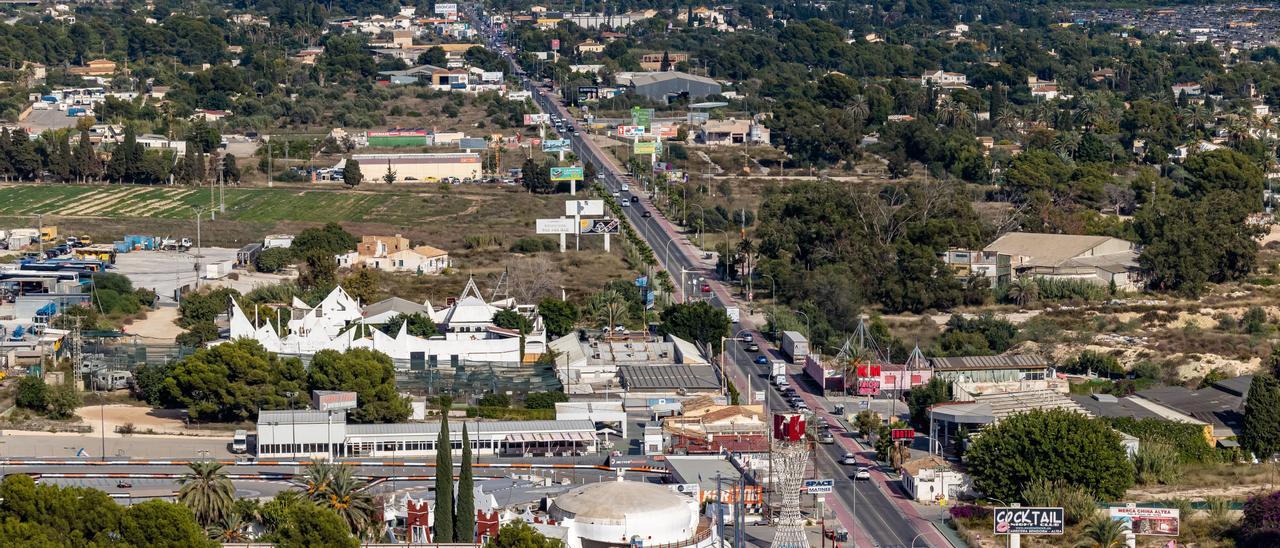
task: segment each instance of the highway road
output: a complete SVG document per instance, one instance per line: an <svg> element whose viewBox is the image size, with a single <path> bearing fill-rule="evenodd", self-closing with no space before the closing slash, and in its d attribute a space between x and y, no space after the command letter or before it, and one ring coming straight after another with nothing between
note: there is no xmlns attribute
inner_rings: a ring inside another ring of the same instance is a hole
<svg viewBox="0 0 1280 548"><path fill-rule="evenodd" d="M847 438L836 444L820 445L815 460L818 474L836 480L835 498L853 517L855 543L868 537L877 546L908 546L922 534L929 546L945 546L946 542L927 521L907 518L896 501L883 491L887 487L883 474L875 472L876 480L855 482L849 478L850 468L837 464L847 448L855 447ZM638 195L637 207L623 208L624 216L654 251L658 261L672 276L674 282L682 287L681 272L690 272L707 279L713 291L704 296L715 306L736 305L726 286L714 280L714 272L699 258L697 250L653 207L646 196ZM566 122L565 138L571 139L572 149L578 157L595 165L600 180L610 192L620 192L624 183L631 183L624 178L625 171L606 153L582 134L580 125L557 98L528 78L524 84L541 110ZM751 398L758 389L765 389L768 409L790 412L791 408L776 389L761 376L761 366L752 363L753 356L736 343L726 346L727 360L733 364L725 373L733 381L745 398ZM777 353L750 324L734 324L735 338L745 331L753 333L763 352ZM484 34L487 46L498 51L494 33L479 21L474 12L469 12ZM814 394L805 394L812 408L835 425L837 421L823 409ZM805 385L792 367L792 385L802 392ZM513 57L507 56L514 74L523 74ZM642 217L645 210L652 212L652 217ZM685 286L677 293L684 299Z"/></svg>

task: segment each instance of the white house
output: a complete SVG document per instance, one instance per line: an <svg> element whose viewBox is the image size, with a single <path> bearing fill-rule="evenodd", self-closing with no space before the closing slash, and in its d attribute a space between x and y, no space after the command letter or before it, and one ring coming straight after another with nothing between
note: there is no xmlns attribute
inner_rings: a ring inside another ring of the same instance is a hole
<svg viewBox="0 0 1280 548"><path fill-rule="evenodd" d="M926 87L932 84L941 87L955 87L967 85L967 76L961 73L952 72L948 72L941 70L937 70L923 73L920 79L922 87Z"/></svg>
<svg viewBox="0 0 1280 548"><path fill-rule="evenodd" d="M951 501L972 493L972 480L944 459L935 455L909 461L901 465L902 485L912 500L923 503L935 503L945 499Z"/></svg>

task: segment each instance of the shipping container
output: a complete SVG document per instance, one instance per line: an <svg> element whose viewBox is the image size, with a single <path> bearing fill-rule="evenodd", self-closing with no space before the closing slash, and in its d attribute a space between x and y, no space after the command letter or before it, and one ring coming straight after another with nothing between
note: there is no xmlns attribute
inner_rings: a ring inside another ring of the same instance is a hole
<svg viewBox="0 0 1280 548"><path fill-rule="evenodd" d="M790 359L792 364L803 364L806 356L809 354L809 345L807 340L801 333L794 331L784 331L782 337L782 350Z"/></svg>

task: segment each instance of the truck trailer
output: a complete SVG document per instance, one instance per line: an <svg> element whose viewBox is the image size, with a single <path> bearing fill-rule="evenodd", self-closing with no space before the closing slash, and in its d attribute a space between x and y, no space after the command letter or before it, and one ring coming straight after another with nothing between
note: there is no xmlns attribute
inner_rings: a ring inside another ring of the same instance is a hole
<svg viewBox="0 0 1280 548"><path fill-rule="evenodd" d="M801 333L794 331L784 331L782 335L782 350L790 359L792 364L803 364L807 355L809 354L809 345L807 340Z"/></svg>

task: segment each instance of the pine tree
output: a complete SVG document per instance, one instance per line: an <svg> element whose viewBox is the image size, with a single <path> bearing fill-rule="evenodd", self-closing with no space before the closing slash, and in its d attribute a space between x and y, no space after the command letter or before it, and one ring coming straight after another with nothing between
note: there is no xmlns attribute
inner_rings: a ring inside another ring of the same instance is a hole
<svg viewBox="0 0 1280 548"><path fill-rule="evenodd" d="M386 184L390 185L394 183L396 179L396 172L392 168L392 164L389 159L387 163L387 168L385 173L382 178L382 179Z"/></svg>
<svg viewBox="0 0 1280 548"><path fill-rule="evenodd" d="M79 141L74 152L73 163L73 171L77 179L81 182L86 182L91 179L96 179L100 174L100 164L87 130L82 130L79 137Z"/></svg>
<svg viewBox="0 0 1280 548"><path fill-rule="evenodd" d="M11 179L14 174L10 144L11 140L9 128L4 128L0 133L0 174L6 182Z"/></svg>
<svg viewBox="0 0 1280 548"><path fill-rule="evenodd" d="M1280 381L1269 374L1259 374L1254 376L1245 405L1244 417L1240 442L1243 447L1253 453L1259 460L1268 459L1280 449Z"/></svg>
<svg viewBox="0 0 1280 548"><path fill-rule="evenodd" d="M71 180L73 171L71 149L69 141L69 131L59 131L50 144L47 156L47 169L51 178L59 182L67 182Z"/></svg>
<svg viewBox="0 0 1280 548"><path fill-rule="evenodd" d="M343 181L346 186L353 188L360 184L363 178L361 171L359 162L357 160L348 158L346 163L342 172Z"/></svg>
<svg viewBox="0 0 1280 548"><path fill-rule="evenodd" d="M435 513L433 521L434 535L433 540L438 543L449 543L454 542L454 500L452 470L451 447L448 424L448 407L444 407L436 450L436 484Z"/></svg>
<svg viewBox="0 0 1280 548"><path fill-rule="evenodd" d="M30 139L27 132L22 129L16 129L10 133L10 160L16 177L20 179L31 179L35 177L41 166L40 158L36 152L34 143Z"/></svg>
<svg viewBox="0 0 1280 548"><path fill-rule="evenodd" d="M462 433L462 441L463 445L461 469L457 489L457 499L454 532L454 542L473 542L475 538L475 528L476 516L474 500L474 484L472 468L472 455L467 428L464 422Z"/></svg>
<svg viewBox="0 0 1280 548"><path fill-rule="evenodd" d="M664 72L671 70L671 63L669 53L668 51L664 51L660 64L660 71Z"/></svg>

